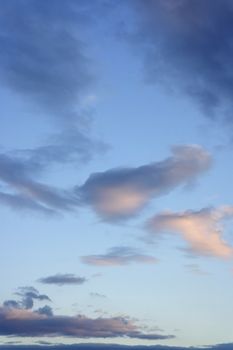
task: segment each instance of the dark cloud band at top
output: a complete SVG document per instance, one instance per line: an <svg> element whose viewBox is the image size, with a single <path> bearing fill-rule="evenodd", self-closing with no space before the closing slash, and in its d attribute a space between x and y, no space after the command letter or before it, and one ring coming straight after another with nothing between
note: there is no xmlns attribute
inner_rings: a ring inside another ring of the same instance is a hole
<svg viewBox="0 0 233 350"><path fill-rule="evenodd" d="M144 55L146 76L148 82L154 84L164 83L175 91L179 90L183 91L198 103L206 114L213 119L217 118L223 122L232 123L233 77L231 66L233 55L233 4L231 0L156 0L137 0L130 2L135 11L137 19L137 26L132 37L134 45L140 49L140 54Z"/></svg>

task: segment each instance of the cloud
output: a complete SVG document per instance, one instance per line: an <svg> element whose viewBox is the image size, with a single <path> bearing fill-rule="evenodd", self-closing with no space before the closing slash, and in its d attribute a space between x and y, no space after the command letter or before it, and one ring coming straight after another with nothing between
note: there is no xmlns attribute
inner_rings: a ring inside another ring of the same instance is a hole
<svg viewBox="0 0 233 350"><path fill-rule="evenodd" d="M106 254L98 255L93 255L83 256L81 259L83 263L91 265L100 266L113 266L126 265L132 263L136 263L153 264L158 262L158 261L155 257L147 255L141 254L135 249L128 247L114 247L109 250Z"/></svg>
<svg viewBox="0 0 233 350"><path fill-rule="evenodd" d="M46 284L54 284L59 286L68 285L79 285L84 283L88 280L86 278L82 277L76 276L73 274L57 274L52 276L44 277L39 279L39 282Z"/></svg>
<svg viewBox="0 0 233 350"><path fill-rule="evenodd" d="M66 123L77 117L76 110L85 89L90 86L92 79L89 67L89 61L84 52L85 45L80 37L80 24L87 20L83 6L72 0L68 3L61 1L52 0L48 2L39 3L35 0L29 2L13 0L2 5L0 17L0 24L1 33L0 42L3 52L0 59L0 68L2 80L13 90L19 94L30 103L36 104L47 113L57 119L62 119Z"/></svg>
<svg viewBox="0 0 233 350"><path fill-rule="evenodd" d="M43 159L25 159L9 154L0 154L0 180L3 184L0 194L0 203L18 210L22 209L38 211L51 215L60 212L70 211L74 210L81 205L91 205L98 214L106 220L110 221L126 219L135 215L153 198L166 194L177 187L188 183L202 173L209 169L211 162L211 157L204 149L196 145L176 146L172 148L172 156L162 161L149 164L134 168L117 168L102 172L92 174L83 185L67 190L53 187L34 180L40 173L43 169ZM51 158L55 157L54 153Z"/></svg>
<svg viewBox="0 0 233 350"><path fill-rule="evenodd" d="M20 304L20 308L27 309L32 309L34 305L34 300L43 301L51 301L51 300L48 296L44 294L40 294L36 288L32 287L20 287L16 293L15 292L16 295L21 297L21 301L17 303L19 307ZM13 305L13 303L9 304L9 300L7 305L5 301L4 306L8 306L9 307L9 305L11 310Z"/></svg>
<svg viewBox="0 0 233 350"><path fill-rule="evenodd" d="M85 53L86 47L82 27L86 26L90 20L91 8L73 0L67 2L53 0L40 3L35 0L28 2L24 0L13 0L2 4L0 16L0 45L2 49L2 54L0 58L0 72L3 87L10 89L19 95L31 116L37 122L39 118L51 124L51 119L54 123L56 132L49 136L47 142L34 148L13 150L13 154L5 154L9 158L28 166L33 165L36 171L42 171L47 167L58 163L62 164L70 162L87 162L96 154L107 149L103 142L90 137L90 111L83 101L87 98L87 94L93 83L90 60ZM29 198L2 192L0 196L0 201L4 204L17 209L21 206L46 212L46 208L41 204L30 202ZM20 115L12 121L16 123L20 122ZM54 193L47 194L51 201ZM34 178L37 173L30 173Z"/></svg>
<svg viewBox="0 0 233 350"><path fill-rule="evenodd" d="M45 145L42 145L35 148L18 150L17 154L19 158L28 163L34 166L34 168L41 171L45 169L49 166L56 164L79 163L85 163L91 160L93 156L98 153L102 153L106 151L108 147L104 142L98 140L94 140L89 137L87 132L81 131L72 127L65 129L49 138L49 139Z"/></svg>
<svg viewBox="0 0 233 350"><path fill-rule="evenodd" d="M137 28L131 39L144 55L146 75L148 82L158 84L163 83L175 91L179 89L185 92L198 103L207 115L212 118L216 118L232 123L233 92L233 76L231 70L231 64L233 56L233 47L232 43L233 31L233 5L231 0L156 0L139 0L132 2L137 20ZM223 111L227 112L227 118L224 119Z"/></svg>
<svg viewBox="0 0 233 350"><path fill-rule="evenodd" d="M223 235L223 228L220 223L225 219L233 217L233 207L229 206L225 206L215 209L209 208L205 208L198 211L172 212L165 212L156 215L148 221L147 226L152 234L175 233L179 234L187 243L189 251L194 254L205 256L211 256L221 258L230 258L233 254L233 247L224 240Z"/></svg>
<svg viewBox="0 0 233 350"><path fill-rule="evenodd" d="M126 337L139 339L160 340L173 338L175 336L162 334L148 333L148 339L146 334L141 332L139 328L130 319L121 317L101 318L92 319L82 315L74 316L59 316L49 315L45 313L34 312L27 310L12 309L0 307L0 335L10 336L11 335L24 337L47 336L66 336L80 338L105 338Z"/></svg>
<svg viewBox="0 0 233 350"><path fill-rule="evenodd" d="M53 315L53 311L51 307L47 305L46 305L42 307L35 311L37 312L37 313L41 315L45 315L49 317L52 317Z"/></svg>
<svg viewBox="0 0 233 350"><path fill-rule="evenodd" d="M23 310L24 309L28 310L33 308L34 304L34 300L41 301L47 301L51 302L51 300L47 295L38 293L38 290L33 287L20 287L15 294L16 295L20 297L20 301L12 300L12 299L4 301L3 306L5 308L11 310L15 310L19 309Z"/></svg>
<svg viewBox="0 0 233 350"><path fill-rule="evenodd" d="M0 191L0 203L4 204L14 209L23 210L21 209L34 210L49 214L55 213L57 211L63 211L72 210L77 205L77 201L71 191L62 190L39 182L32 179L38 171L37 167L33 163L21 160L5 154L0 154L0 180L3 184L3 190Z"/></svg>
<svg viewBox="0 0 233 350"><path fill-rule="evenodd" d="M5 302L4 300L3 306L7 308L16 308L14 309L18 308L22 308L21 307L20 303L14 300L6 300Z"/></svg>
<svg viewBox="0 0 233 350"><path fill-rule="evenodd" d="M92 174L82 186L76 188L76 193L82 203L91 205L98 214L106 220L111 221L125 219L131 217L136 214L153 198L166 194L177 187L185 184L194 179L199 175L209 169L211 162L211 157L204 149L196 145L186 145L184 146L176 146L172 148L172 156L162 161L144 165L139 167L131 168L116 168L101 172Z"/></svg>

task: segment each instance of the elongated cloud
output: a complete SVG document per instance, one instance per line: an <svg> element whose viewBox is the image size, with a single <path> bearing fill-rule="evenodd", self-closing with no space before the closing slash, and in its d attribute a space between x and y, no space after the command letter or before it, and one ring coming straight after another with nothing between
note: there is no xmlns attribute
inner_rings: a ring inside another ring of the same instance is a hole
<svg viewBox="0 0 233 350"><path fill-rule="evenodd" d="M126 265L132 263L136 263L153 264L158 262L158 260L154 257L149 255L141 254L135 249L128 247L114 247L109 250L106 254L98 255L93 255L83 256L81 260L82 260L83 263L91 265L102 266L111 266Z"/></svg>
<svg viewBox="0 0 233 350"><path fill-rule="evenodd" d="M208 116L232 123L233 77L231 70L231 64L233 56L233 47L232 43L233 31L233 4L231 0L155 0L137 0L132 2L138 21L138 27L132 41L144 55L146 75L149 82L157 84L161 81L175 90L179 89L186 92L190 96L200 105ZM227 119L223 113L224 109L227 113Z"/></svg>
<svg viewBox="0 0 233 350"><path fill-rule="evenodd" d="M46 336L67 336L79 338L107 338L124 337L153 340L160 340L173 338L175 336L169 335L151 333L147 334L142 332L132 321L127 318L120 317L104 318L100 318L92 319L82 315L74 316L54 316L51 312L48 316L48 312L34 312L26 310L12 309L0 307L0 335L11 335L23 337Z"/></svg>
<svg viewBox="0 0 233 350"><path fill-rule="evenodd" d="M68 285L80 285L86 282L87 280L86 278L82 277L76 276L73 274L57 274L51 276L40 278L39 281L40 282L44 284L54 284L59 286Z"/></svg>
<svg viewBox="0 0 233 350"><path fill-rule="evenodd" d="M57 211L64 211L71 210L77 205L77 201L71 191L62 190L39 182L32 179L34 175L38 173L38 170L34 163L21 161L17 158L11 157L5 154L0 154L0 180L3 184L2 189L0 192L0 203L4 204L18 210L27 209L34 210L49 214L55 213Z"/></svg>
<svg viewBox="0 0 233 350"><path fill-rule="evenodd" d="M211 157L204 149L196 145L187 145L185 146L176 146L172 148L172 156L162 161L144 165L139 167L131 168L118 168L112 169L102 172L92 174L82 186L77 188L76 192L82 203L91 205L97 213L105 219L111 221L125 219L137 214L151 199L166 194L178 186L186 184L201 174L208 170L211 164Z"/></svg>
<svg viewBox="0 0 233 350"><path fill-rule="evenodd" d="M113 169L100 173L92 174L82 186L69 190L59 189L34 180L34 176L39 176L41 168L38 162L26 161L14 156L5 154L0 154L0 180L3 184L0 194L0 203L4 204L18 210L23 209L38 211L49 214L74 210L82 204L91 205L97 213L105 219L110 221L126 219L135 215L153 198L166 194L177 187L186 184L201 174L208 170L211 164L211 157L204 149L196 145L191 145L187 146L175 146L172 150L172 156L162 161L149 164L134 168L119 168Z"/></svg>
<svg viewBox="0 0 233 350"><path fill-rule="evenodd" d="M167 212L156 215L148 221L148 227L153 234L174 233L180 234L183 239L187 242L188 248L192 253L205 256L211 256L221 258L229 258L233 256L233 247L224 240L223 235L223 228L221 225L222 220L233 217L233 207L229 206L213 209L206 208L199 211L189 211L177 213L171 212Z"/></svg>

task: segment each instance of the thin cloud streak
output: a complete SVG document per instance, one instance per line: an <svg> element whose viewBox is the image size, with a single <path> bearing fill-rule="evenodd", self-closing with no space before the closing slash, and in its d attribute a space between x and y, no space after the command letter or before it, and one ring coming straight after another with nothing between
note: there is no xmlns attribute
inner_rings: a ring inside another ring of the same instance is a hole
<svg viewBox="0 0 233 350"><path fill-rule="evenodd" d="M142 254L136 249L134 249L130 247L112 247L106 254L82 256L81 260L82 262L89 265L100 266L116 266L127 265L132 263L153 264L157 263L158 261L159 260L154 257L149 255Z"/></svg>

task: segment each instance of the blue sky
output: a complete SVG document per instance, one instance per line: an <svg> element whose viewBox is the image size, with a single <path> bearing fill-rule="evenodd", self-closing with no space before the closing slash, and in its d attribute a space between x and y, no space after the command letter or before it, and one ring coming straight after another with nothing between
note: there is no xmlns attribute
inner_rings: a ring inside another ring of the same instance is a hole
<svg viewBox="0 0 233 350"><path fill-rule="evenodd" d="M0 349L19 349L27 345L39 345L44 349L46 344L72 349L74 344L118 344L123 350L125 345L146 346L159 350L159 344L166 349L208 345L215 349L232 348L233 241L232 237L233 207L231 190L232 156L232 62L233 6L231 0L175 0L79 1L0 0L0 72L1 76L0 99L1 124L0 133L0 198L1 242Z"/></svg>

